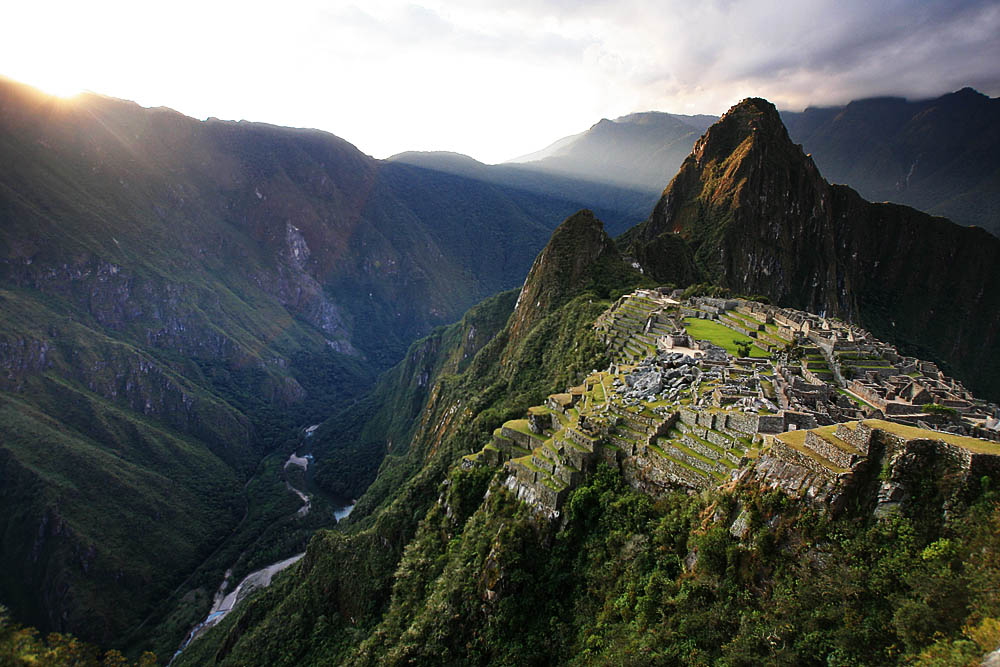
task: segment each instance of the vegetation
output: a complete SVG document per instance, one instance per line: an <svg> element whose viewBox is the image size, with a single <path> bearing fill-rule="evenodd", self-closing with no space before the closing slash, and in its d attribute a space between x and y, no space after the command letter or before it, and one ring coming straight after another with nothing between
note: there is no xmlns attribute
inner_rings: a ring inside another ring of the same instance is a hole
<svg viewBox="0 0 1000 667"><path fill-rule="evenodd" d="M656 500L627 488L617 472L603 466L589 483L575 490L566 505L566 525L539 524L523 505L495 486L483 501L485 469L452 472L399 562L389 608L347 662L364 665L443 661L462 664L852 664L965 664L996 648L1000 609L993 588L1000 577L994 532L1000 523L1000 497L987 490L946 523L922 511L878 521L861 510L836 520L776 493L744 488L692 496L677 492ZM729 524L745 513L747 533L734 537Z"/></svg>
<svg viewBox="0 0 1000 667"><path fill-rule="evenodd" d="M454 330L443 331L413 348L397 369L405 383L424 377L430 381L409 447L387 456L374 483L359 500L346 533L321 533L311 542L299 580L278 582L243 610L238 610L182 654L179 664L198 664L224 643L226 657L234 662L267 660L282 664L344 658L379 620L391 596L394 573L405 548L427 511L439 497L439 485L461 455L480 449L499 425L523 415L530 406L542 403L547 395L577 383L594 369L607 365L606 351L591 328L594 320L611 302L630 286L622 278L626 273L608 259L584 264L580 282L589 289L570 288L546 296L546 307L533 313L530 321L520 319L516 309L499 331L483 336L481 346L472 345L469 358L455 352L465 346L475 322L497 321L492 317L511 305L509 297L484 304ZM616 252L603 232L592 239L601 252ZM529 277L529 285L538 276L552 276L552 267L543 261ZM577 237L556 234L553 238L578 243ZM328 640L312 641L320 626ZM643 279L637 272L630 272L635 285ZM550 257L563 257L558 248Z"/></svg>
<svg viewBox="0 0 1000 667"><path fill-rule="evenodd" d="M923 410L928 413L944 417L953 420L958 418L958 412L955 408L935 403L929 403L922 406Z"/></svg>
<svg viewBox="0 0 1000 667"><path fill-rule="evenodd" d="M570 199L394 163L375 162L342 140L325 133L191 119L172 112L89 95L61 102L9 81L0 81L6 111L0 121L0 188L5 194L0 211L0 499L0 595L19 620L50 630L55 619L89 642L134 649L145 640L176 646L192 616L202 611L233 557L238 569L254 566L246 551L265 557L299 544L324 513L316 511L298 526L274 525L291 496L274 478L274 467L299 441L298 429L337 417L316 434L319 487L332 495L357 498L373 479L385 453L404 455L431 382L392 417L379 408L408 390L368 395L379 375L403 358L411 341L458 317L477 300L519 284L556 221L581 206ZM472 362L468 345L452 373ZM357 440L333 441L343 433L359 434Z"/></svg>
<svg viewBox="0 0 1000 667"><path fill-rule="evenodd" d="M715 321L698 318L689 317L684 319L684 325L688 333L696 340L707 340L714 344L724 348L729 353L735 356L748 356L760 358L769 357L768 353L753 344L753 339L737 333L731 329ZM749 345L749 355L742 354L739 346L743 344Z"/></svg>
<svg viewBox="0 0 1000 667"><path fill-rule="evenodd" d="M24 627L12 621L6 608L0 605L0 663L6 667L16 667L34 665L48 666L69 665L76 667L129 667L130 663L118 650L111 650L102 654L100 650L67 634L51 633L42 638L35 628ZM146 652L134 664L138 667L150 667L157 664L156 654Z"/></svg>

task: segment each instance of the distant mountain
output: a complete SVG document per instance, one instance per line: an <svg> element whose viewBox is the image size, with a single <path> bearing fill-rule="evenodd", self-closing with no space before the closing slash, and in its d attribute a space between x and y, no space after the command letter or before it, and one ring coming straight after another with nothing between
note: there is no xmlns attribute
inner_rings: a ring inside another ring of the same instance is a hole
<svg viewBox="0 0 1000 667"><path fill-rule="evenodd" d="M167 599L190 594L203 603L221 576L227 549L236 557L267 524L261 517L288 499L278 477L276 497L263 496L261 475L277 467L257 466L269 452L285 453L295 443L294 428L321 421L351 403L419 337L457 318L483 297L519 285L558 221L589 203L406 163L376 161L332 134L245 122L197 121L167 109L144 109L132 103L88 94L66 102L13 82L0 81L0 324L0 599L19 619L47 630L70 630L91 640L118 645L145 620L142 636L154 635ZM326 479L330 487L357 494L370 483L387 445L382 448ZM166 635L191 627L180 617L165 621Z"/></svg>
<svg viewBox="0 0 1000 667"><path fill-rule="evenodd" d="M839 107L809 108L802 112L780 112L793 142L802 144L829 181L849 185L870 201L891 201L906 204L964 225L977 225L1000 237L1000 101L967 88L935 99L914 101L890 97L858 100ZM529 170L570 175L660 193L686 157L695 141L718 118L711 116L684 116L650 111L601 121L585 132L558 140L545 149L510 161Z"/></svg>
<svg viewBox="0 0 1000 667"><path fill-rule="evenodd" d="M558 140L540 151L509 160L507 164L517 164L525 168L546 173L565 175L645 190L659 192L674 174L695 141L718 118L706 115L689 116L659 112L633 113L613 120L603 119L585 132Z"/></svg>
<svg viewBox="0 0 1000 667"><path fill-rule="evenodd" d="M906 349L943 361L972 388L992 397L1000 395L1000 295L993 286L1000 285L1000 240L979 229L964 227L901 205L868 203L849 187L827 184L810 157L791 141L776 109L766 100L748 99L733 107L697 143L646 222L626 234L630 252L655 280L679 282L678 273L695 274L693 279L727 287L739 293L765 295L773 302L855 321Z"/></svg>
<svg viewBox="0 0 1000 667"><path fill-rule="evenodd" d="M929 100L910 101L900 98L876 98L854 101L843 107L810 108L801 113L781 112L793 140L803 145L805 151L811 153L818 167L831 182L848 184L869 200L900 202L966 225L977 225L1000 236L1000 98L990 98L970 88Z"/></svg>
<svg viewBox="0 0 1000 667"><path fill-rule="evenodd" d="M625 183L621 184L611 183L604 179L583 174L563 173L538 168L538 163L486 165L466 155L448 152L405 152L388 158L388 163L405 164L489 184L520 193L532 193L550 200L566 202L587 202L586 206L605 221L609 232L613 235L620 234L646 217L663 185L652 190L640 184ZM566 211L564 217L572 211Z"/></svg>

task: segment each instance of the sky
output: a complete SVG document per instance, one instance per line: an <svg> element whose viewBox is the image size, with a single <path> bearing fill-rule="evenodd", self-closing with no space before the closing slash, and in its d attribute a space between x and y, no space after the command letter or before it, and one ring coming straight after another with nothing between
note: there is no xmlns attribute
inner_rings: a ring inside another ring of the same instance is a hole
<svg viewBox="0 0 1000 667"><path fill-rule="evenodd" d="M779 1L691 0L372 0L357 2L310 0L174 0L162 3L113 0L7 2L0 48L0 74L64 96L86 89L152 106L167 106L197 118L243 119L330 131L379 159L407 150L449 150L492 164L540 149L559 138L585 130L599 120L647 110L719 114L746 96L762 96L784 109L845 103L854 98L890 94L920 99L971 86L994 98L1000 94L1000 1L903 2L896 0Z"/></svg>

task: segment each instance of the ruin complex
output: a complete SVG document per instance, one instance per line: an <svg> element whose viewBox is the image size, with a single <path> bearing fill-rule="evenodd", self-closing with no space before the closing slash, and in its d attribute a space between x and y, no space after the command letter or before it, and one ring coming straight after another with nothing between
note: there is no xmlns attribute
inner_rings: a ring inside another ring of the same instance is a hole
<svg viewBox="0 0 1000 667"><path fill-rule="evenodd" d="M505 466L505 486L542 514L555 519L569 493L601 460L620 469L633 487L653 493L677 487L697 490L752 476L765 485L833 507L876 452L881 459L929 447L950 457L970 480L1000 471L1000 407L974 397L960 382L945 375L935 364L901 354L863 329L838 320L746 300L697 297L688 300L647 288L621 297L595 321L596 333L607 344L612 362L607 369L592 371L581 384L554 395L519 419L504 423L481 450L464 458L463 465ZM890 480L883 481L886 506L894 500Z"/></svg>

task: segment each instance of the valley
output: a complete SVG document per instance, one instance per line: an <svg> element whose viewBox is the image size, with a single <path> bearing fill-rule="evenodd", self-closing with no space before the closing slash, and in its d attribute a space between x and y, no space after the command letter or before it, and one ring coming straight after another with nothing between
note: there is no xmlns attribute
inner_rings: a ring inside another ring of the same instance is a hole
<svg viewBox="0 0 1000 667"><path fill-rule="evenodd" d="M242 601L258 589L267 587L274 576L298 562L304 556L304 552L298 553L249 573L237 585L232 585L234 567L240 567L248 552L244 551L233 565L226 570L221 583L212 600L211 607L204 619L192 628L173 656L171 663L193 641L202 633L221 621ZM293 484L289 479L288 471L290 467L301 470L301 479L305 481L305 473L312 458L311 453L300 456L293 452L281 468L286 489L300 499L302 504L292 515L277 518L275 522L291 519L300 519L306 516L312 508L312 496ZM350 504L331 508L335 522L339 522L349 516L354 506ZM303 430L303 440L307 440L313 433L315 427L309 427Z"/></svg>
<svg viewBox="0 0 1000 667"><path fill-rule="evenodd" d="M635 663L802 663L819 656L854 664L923 663L925 655L978 656L1000 645L995 533L1000 449L1000 239L899 204L869 203L847 185L831 185L783 124L826 142L861 105L788 117L762 98L746 98L720 117L636 114L597 127L517 164L487 165L449 153L406 153L378 161L331 134L252 123L197 119L95 95L64 101L0 80L0 215L0 601L15 621L139 656L150 650L176 664ZM679 168L644 156L657 136L668 143ZM965 93L920 109L930 115L947 103L986 103ZM622 144L621 154L603 155L608 142ZM645 176L610 178L628 167Z"/></svg>

